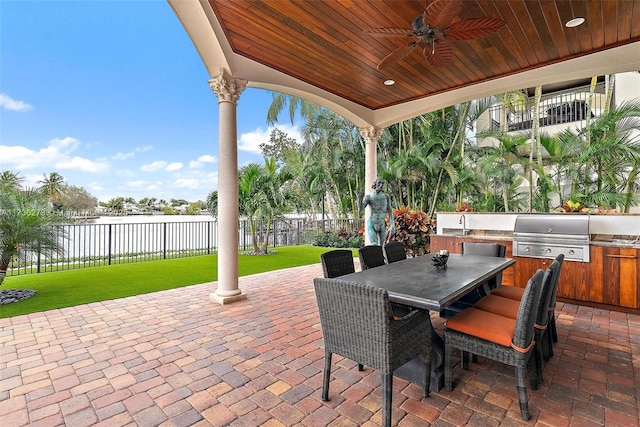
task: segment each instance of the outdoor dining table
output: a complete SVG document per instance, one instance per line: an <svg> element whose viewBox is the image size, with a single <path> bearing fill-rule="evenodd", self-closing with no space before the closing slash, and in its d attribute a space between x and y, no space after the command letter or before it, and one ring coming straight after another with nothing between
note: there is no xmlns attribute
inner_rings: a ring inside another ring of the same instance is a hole
<svg viewBox="0 0 640 427"><path fill-rule="evenodd" d="M445 268L438 268L432 264L431 254L424 255L341 276L340 279L386 289L391 302L410 307L440 312L445 308L497 275L515 263L513 259L508 258L468 255L450 254ZM440 335L432 327L432 360L431 389L438 392L443 386L444 345ZM421 360L416 358L394 372L395 376L420 384L425 367Z"/></svg>

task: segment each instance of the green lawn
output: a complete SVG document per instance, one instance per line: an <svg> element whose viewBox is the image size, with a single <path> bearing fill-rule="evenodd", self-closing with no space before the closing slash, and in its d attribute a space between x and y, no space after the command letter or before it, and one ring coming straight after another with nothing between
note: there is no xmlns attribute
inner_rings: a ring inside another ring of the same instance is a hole
<svg viewBox="0 0 640 427"><path fill-rule="evenodd" d="M202 256L158 261L143 262L47 273L12 276L5 279L2 289L32 289L37 291L36 295L28 299L6 305L0 305L0 318L3 318L100 301L170 289L217 280L217 255ZM330 249L311 246L292 246L273 249L278 252L267 256L239 255L239 276L317 263L320 262L320 254Z"/></svg>

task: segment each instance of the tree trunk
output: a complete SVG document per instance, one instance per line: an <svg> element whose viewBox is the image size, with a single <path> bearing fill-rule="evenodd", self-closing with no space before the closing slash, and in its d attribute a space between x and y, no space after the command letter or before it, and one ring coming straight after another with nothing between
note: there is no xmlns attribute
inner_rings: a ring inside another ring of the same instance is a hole
<svg viewBox="0 0 640 427"><path fill-rule="evenodd" d="M268 252L268 245L270 233L270 231L272 224L272 218L268 218L267 223L264 241L263 240L262 245L260 249L260 253L267 254Z"/></svg>

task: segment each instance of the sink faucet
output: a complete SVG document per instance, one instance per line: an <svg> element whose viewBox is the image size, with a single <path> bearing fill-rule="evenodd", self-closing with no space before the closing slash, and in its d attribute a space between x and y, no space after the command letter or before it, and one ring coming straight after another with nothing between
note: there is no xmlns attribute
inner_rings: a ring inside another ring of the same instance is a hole
<svg viewBox="0 0 640 427"><path fill-rule="evenodd" d="M468 234L469 230L466 229L466 218L464 214L462 215L461 215L459 220L459 224L462 224L462 234L464 235Z"/></svg>

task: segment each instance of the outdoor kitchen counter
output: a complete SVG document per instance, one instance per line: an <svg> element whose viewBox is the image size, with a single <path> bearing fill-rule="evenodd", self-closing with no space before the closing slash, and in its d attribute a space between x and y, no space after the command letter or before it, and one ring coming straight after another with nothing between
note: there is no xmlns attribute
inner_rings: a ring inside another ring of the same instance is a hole
<svg viewBox="0 0 640 427"><path fill-rule="evenodd" d="M631 248L640 249L640 235L636 236L595 235L596 236L591 235L591 245L594 246L608 247Z"/></svg>
<svg viewBox="0 0 640 427"><path fill-rule="evenodd" d="M590 244L590 262L569 261L564 263L558 291L558 298L563 301L598 306L640 314L640 244L630 243L640 236L615 234L592 234ZM504 244L507 248L507 256L516 260L516 264L504 272L503 285L523 286L529 276L539 268L546 268L551 260L547 259L512 256L513 242L513 233L508 231L472 230L468 235L462 235L459 230L445 230L446 233L431 235L431 252L446 249L453 253L461 253L463 241L479 242L484 241Z"/></svg>

